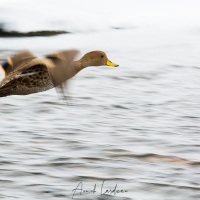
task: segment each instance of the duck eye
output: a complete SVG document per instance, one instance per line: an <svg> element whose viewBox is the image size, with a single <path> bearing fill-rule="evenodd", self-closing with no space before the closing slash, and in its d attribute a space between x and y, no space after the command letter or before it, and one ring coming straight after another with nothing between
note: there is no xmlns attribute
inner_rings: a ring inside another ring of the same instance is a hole
<svg viewBox="0 0 200 200"><path fill-rule="evenodd" d="M101 55L101 59L102 58L105 56Z"/></svg>

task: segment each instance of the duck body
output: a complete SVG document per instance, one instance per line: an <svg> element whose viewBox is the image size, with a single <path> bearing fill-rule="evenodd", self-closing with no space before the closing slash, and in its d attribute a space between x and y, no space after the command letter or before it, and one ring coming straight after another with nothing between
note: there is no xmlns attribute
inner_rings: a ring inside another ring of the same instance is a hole
<svg viewBox="0 0 200 200"><path fill-rule="evenodd" d="M53 88L57 88L62 94L64 93L63 89L67 80L71 78L75 75L81 70L89 66L99 66L104 65L113 66L118 66L107 59L106 53L100 51L96 51L85 54L80 60L74 61L75 56L77 55L78 51L74 50L69 50L56 53L49 55L44 58L39 58L34 56L28 51L20 52L8 58L7 60L1 67L5 77L0 83L0 97L5 97L11 95L26 95L39 92L45 91Z"/></svg>
<svg viewBox="0 0 200 200"><path fill-rule="evenodd" d="M2 97L12 95L26 95L39 92L45 91L54 87L50 77L48 71L47 67L43 65L35 65L37 66L33 66L28 69L24 70L17 70L10 73L0 84L0 97Z"/></svg>

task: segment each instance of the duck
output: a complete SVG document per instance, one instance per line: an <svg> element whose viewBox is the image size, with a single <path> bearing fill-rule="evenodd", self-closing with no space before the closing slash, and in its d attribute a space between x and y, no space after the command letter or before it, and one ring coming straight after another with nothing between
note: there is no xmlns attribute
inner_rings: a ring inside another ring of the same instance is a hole
<svg viewBox="0 0 200 200"><path fill-rule="evenodd" d="M73 77L79 72L87 67L92 66L101 66L118 67L119 65L114 63L109 60L105 52L97 50L86 53L85 55L78 60L75 61L75 58L79 52L78 50L72 50L65 50L50 54L40 58L35 56L28 50L21 51L7 58L6 60L0 67L1 70L4 75L4 79L0 83L0 97L4 97L14 95L27 95L31 94L45 91L54 88L63 96L64 96L67 81Z"/></svg>

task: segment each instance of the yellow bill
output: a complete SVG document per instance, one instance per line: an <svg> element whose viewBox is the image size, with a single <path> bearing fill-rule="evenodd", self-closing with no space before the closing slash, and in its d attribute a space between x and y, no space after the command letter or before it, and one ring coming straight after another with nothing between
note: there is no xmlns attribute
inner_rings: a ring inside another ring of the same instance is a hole
<svg viewBox="0 0 200 200"><path fill-rule="evenodd" d="M109 60L107 60L106 65L112 67L118 67L119 65L114 63Z"/></svg>

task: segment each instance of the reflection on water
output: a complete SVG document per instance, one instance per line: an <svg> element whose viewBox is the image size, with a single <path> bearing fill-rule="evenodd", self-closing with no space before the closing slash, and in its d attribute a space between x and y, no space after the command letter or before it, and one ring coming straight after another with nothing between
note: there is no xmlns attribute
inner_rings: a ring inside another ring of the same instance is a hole
<svg viewBox="0 0 200 200"><path fill-rule="evenodd" d="M69 85L69 99L65 102L59 99L54 90L26 96L12 96L0 99L0 198L9 200L14 199L26 200L45 199L91 199L102 200L106 199L123 200L168 200L192 200L200 199L200 146L199 142L200 96L200 87L199 44L196 33L160 32L145 29L129 30L108 30L97 33L83 33L57 36L48 38L1 38L0 57L4 57L8 54L8 50L26 49L28 46L36 55L41 55L61 49L70 48L79 48L82 53L96 49L105 50L110 59L120 64L119 68L109 68L103 67L86 69L79 73Z"/></svg>

